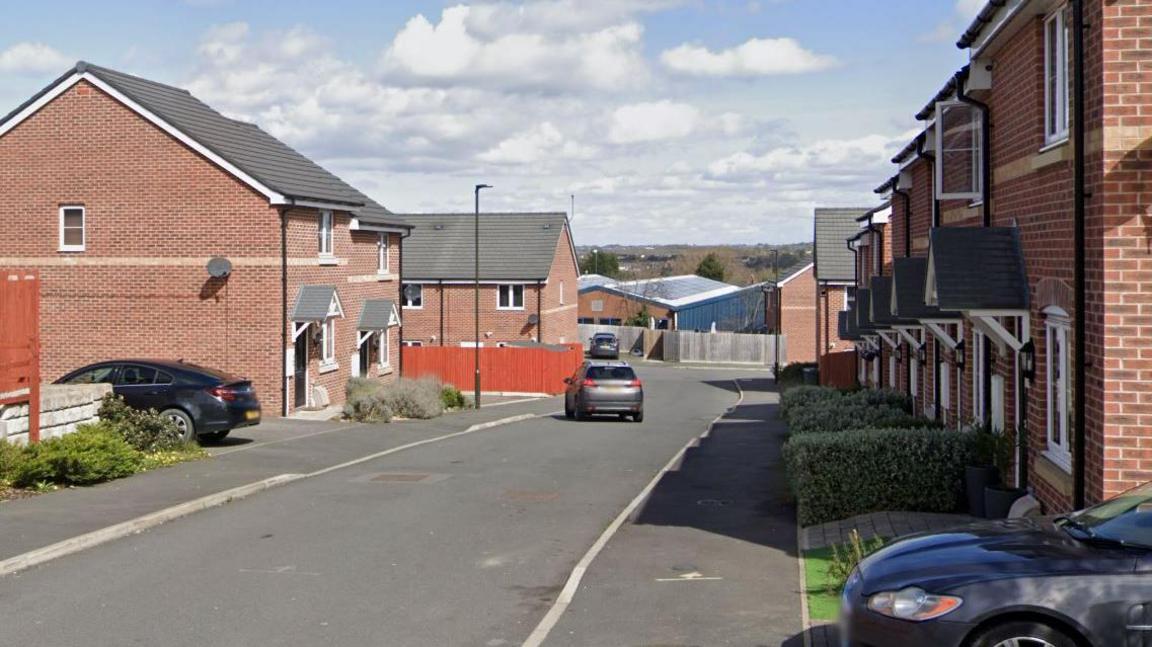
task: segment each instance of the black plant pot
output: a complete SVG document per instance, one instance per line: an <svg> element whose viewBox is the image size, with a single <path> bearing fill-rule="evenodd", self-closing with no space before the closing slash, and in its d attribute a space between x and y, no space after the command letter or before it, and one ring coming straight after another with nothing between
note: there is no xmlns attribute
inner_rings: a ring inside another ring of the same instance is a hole
<svg viewBox="0 0 1152 647"><path fill-rule="evenodd" d="M985 512L988 519L1003 519L1007 518L1012 506L1017 500L1025 495L1027 491L1020 489L1013 489L991 486L985 489L984 498Z"/></svg>
<svg viewBox="0 0 1152 647"><path fill-rule="evenodd" d="M985 488L996 485L999 481L999 473L996 467L990 466L967 466L965 474L965 479L967 503L967 507L970 514L977 517L986 517L985 500Z"/></svg>

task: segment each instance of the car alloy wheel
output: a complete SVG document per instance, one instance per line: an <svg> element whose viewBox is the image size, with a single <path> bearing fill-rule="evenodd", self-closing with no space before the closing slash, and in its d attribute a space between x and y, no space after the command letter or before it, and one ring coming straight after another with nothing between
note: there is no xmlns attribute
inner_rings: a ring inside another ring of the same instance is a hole
<svg viewBox="0 0 1152 647"><path fill-rule="evenodd" d="M161 413L163 417L167 418L173 422L180 434L181 439L187 443L195 439L195 427L193 422L189 415L181 410L172 408L166 410Z"/></svg>
<svg viewBox="0 0 1152 647"><path fill-rule="evenodd" d="M983 632L970 643L974 647L1076 647L1076 641L1061 630L1042 622L1016 621L992 627Z"/></svg>
<svg viewBox="0 0 1152 647"><path fill-rule="evenodd" d="M997 643L994 647L1056 647L1056 646L1040 638L1028 637L1015 637L1003 640Z"/></svg>

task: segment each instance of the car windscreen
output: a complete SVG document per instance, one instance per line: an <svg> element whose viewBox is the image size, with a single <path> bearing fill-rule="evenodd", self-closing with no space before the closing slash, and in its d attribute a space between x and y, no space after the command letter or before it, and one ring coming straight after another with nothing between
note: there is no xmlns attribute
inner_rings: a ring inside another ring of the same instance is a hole
<svg viewBox="0 0 1152 647"><path fill-rule="evenodd" d="M1123 493L1117 497L1071 516L1079 526L1090 528L1095 536L1145 546L1152 546L1152 484L1146 484Z"/></svg>
<svg viewBox="0 0 1152 647"><path fill-rule="evenodd" d="M631 367L623 366L593 366L588 369L586 376L587 378L598 381L605 380L615 380L630 381L636 379L636 375Z"/></svg>

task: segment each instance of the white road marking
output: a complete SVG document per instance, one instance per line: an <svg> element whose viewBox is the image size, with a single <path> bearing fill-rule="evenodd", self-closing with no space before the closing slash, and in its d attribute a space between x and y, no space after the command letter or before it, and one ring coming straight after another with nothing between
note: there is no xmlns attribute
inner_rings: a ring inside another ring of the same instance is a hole
<svg viewBox="0 0 1152 647"><path fill-rule="evenodd" d="M706 577L702 574L698 572L683 573L679 576L674 578L656 578L656 582L682 582L705 581L719 581L724 579L721 577Z"/></svg>
<svg viewBox="0 0 1152 647"><path fill-rule="evenodd" d="M733 380L739 395L737 403L715 418L704 433L686 443L654 477L648 484L624 509L604 531L573 569L565 585L551 607L521 647L540 647L557 624L572 601L588 568L610 540L653 491L662 477L681 461L688 449L698 444L699 440L709 436L712 428L726 415L740 405L745 397L738 378Z"/></svg>

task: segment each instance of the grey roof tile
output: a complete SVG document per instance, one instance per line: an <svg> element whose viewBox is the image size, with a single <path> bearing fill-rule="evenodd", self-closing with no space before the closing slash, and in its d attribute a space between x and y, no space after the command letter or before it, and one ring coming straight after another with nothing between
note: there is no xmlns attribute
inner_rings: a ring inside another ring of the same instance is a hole
<svg viewBox="0 0 1152 647"><path fill-rule="evenodd" d="M860 228L856 218L869 212L872 208L816 208L814 216L814 257L817 281L855 282L854 254L847 247L847 239L859 232Z"/></svg>
<svg viewBox="0 0 1152 647"><path fill-rule="evenodd" d="M81 61L73 69L1 120L0 124L15 116L20 110L75 73L89 73L161 119L166 123L268 188L289 198L345 205L362 216L383 223L404 225L402 221L392 218L386 209L330 172L253 124L228 118L201 101L185 90Z"/></svg>
<svg viewBox="0 0 1152 647"><path fill-rule="evenodd" d="M376 331L388 329L394 320L394 314L396 309L394 301L386 299L366 299L363 304L358 322L358 329L364 331Z"/></svg>
<svg viewBox="0 0 1152 647"><path fill-rule="evenodd" d="M536 281L546 279L550 272L557 247L567 226L567 216L562 212L549 213L482 213L480 217L480 274L482 280ZM401 218L415 227L404 243L404 277L414 282L440 280L467 280L475 277L475 242L474 213L455 213L451 214L399 214Z"/></svg>
<svg viewBox="0 0 1152 647"><path fill-rule="evenodd" d="M308 322L321 321L327 318L336 290L335 286L313 285L300 286L290 320L298 322Z"/></svg>
<svg viewBox="0 0 1152 647"><path fill-rule="evenodd" d="M887 326L877 326L871 316L871 292L869 289L859 288L856 291L856 304L855 309L857 317L856 319L857 327L862 334L866 334L874 332L878 328L884 328Z"/></svg>
<svg viewBox="0 0 1152 647"><path fill-rule="evenodd" d="M873 277L870 282L872 320L885 326L906 325L916 325L914 321L896 317L891 310L892 304L892 293L893 279L889 277Z"/></svg>
<svg viewBox="0 0 1152 647"><path fill-rule="evenodd" d="M894 258L893 269L893 313L900 318L909 320L944 319L959 319L961 315L957 312L941 311L938 307L925 305L924 300L928 259L922 257Z"/></svg>
<svg viewBox="0 0 1152 647"><path fill-rule="evenodd" d="M962 311L981 310L1027 310L1029 303L1029 288L1018 230L1014 227L936 227L931 233L928 274L934 285L927 286L930 290L934 287L937 305L945 309Z"/></svg>

